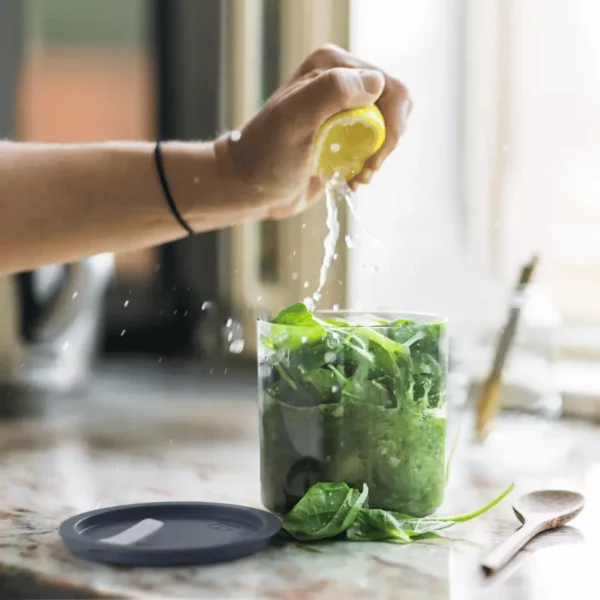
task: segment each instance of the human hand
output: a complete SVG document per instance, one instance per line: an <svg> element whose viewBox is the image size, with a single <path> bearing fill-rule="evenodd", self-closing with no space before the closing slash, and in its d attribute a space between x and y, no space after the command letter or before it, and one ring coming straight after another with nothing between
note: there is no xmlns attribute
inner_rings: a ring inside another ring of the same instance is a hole
<svg viewBox="0 0 600 600"><path fill-rule="evenodd" d="M405 129L412 106L406 87L398 80L336 46L327 45L311 53L289 80L274 93L260 110L240 131L221 138L215 144L218 160L228 180L232 195L240 209L264 218L281 219L297 214L321 196L323 184L312 172L312 157L314 138L320 126L330 117L344 110L361 107L376 103L384 116L386 127L386 139L379 151L366 162L362 170L350 182L351 187L368 182L394 148Z"/></svg>

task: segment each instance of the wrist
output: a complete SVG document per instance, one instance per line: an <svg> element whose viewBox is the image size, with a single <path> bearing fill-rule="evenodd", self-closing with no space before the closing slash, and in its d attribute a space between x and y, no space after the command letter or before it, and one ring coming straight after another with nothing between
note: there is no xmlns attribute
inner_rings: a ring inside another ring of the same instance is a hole
<svg viewBox="0 0 600 600"><path fill-rule="evenodd" d="M261 218L243 185L227 147L228 140L223 136L214 142L167 142L163 144L163 153L166 175L175 203L184 218L195 231L203 231L231 226L250 219Z"/></svg>

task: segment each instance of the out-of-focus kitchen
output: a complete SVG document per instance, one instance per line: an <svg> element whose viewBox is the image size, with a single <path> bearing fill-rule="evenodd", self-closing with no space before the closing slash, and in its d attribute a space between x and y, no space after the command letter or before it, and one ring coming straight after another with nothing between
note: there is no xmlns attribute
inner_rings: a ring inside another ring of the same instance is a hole
<svg viewBox="0 0 600 600"><path fill-rule="evenodd" d="M597 177L600 166L600 11L595 0L177 0L1 0L0 5L0 137L25 142L85 142L103 140L210 139L241 126L316 47L332 42L397 76L409 87L414 106L408 129L380 172L346 204L338 203L340 235L319 308L392 313L415 311L448 317L447 452L452 462L441 513L457 515L484 505L514 482L513 493L479 519L459 524L442 537L405 544L333 542L311 544L277 538L260 551L233 561L173 567L116 566L71 552L57 528L69 518L102 508L151 503L220 503L261 509L256 319L270 318L317 289L327 231L325 202L289 220L251 223L125 254L101 254L73 264L51 265L0 279L0 598L461 598L597 598L594 557L600 547L600 527L596 518L600 492L600 211ZM586 509L570 523L535 536L506 566L490 574L481 569L483 557L522 525L511 507L521 495L538 490L569 490L585 496Z"/></svg>

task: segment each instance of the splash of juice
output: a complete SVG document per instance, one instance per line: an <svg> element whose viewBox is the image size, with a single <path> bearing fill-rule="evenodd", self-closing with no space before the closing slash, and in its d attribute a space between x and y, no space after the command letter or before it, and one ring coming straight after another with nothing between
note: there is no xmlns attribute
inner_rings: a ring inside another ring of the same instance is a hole
<svg viewBox="0 0 600 600"><path fill-rule="evenodd" d="M327 228L327 234L324 241L324 255L320 270L319 284L316 290L311 296L304 299L305 305L312 311L321 298L331 264L336 254L335 251L339 237L340 229L338 214L338 202L345 202L348 207L353 218L359 225L363 233L377 245L385 256L389 258L382 244L366 227L357 213L354 203L354 194L347 184L339 176L335 176L325 184L325 196L327 212L326 222ZM350 250L354 247L356 241L350 236L346 236L345 243Z"/></svg>
<svg viewBox="0 0 600 600"><path fill-rule="evenodd" d="M334 256L340 229L338 216L337 199L339 196L339 184L337 180L333 179L325 185L325 196L327 212L326 224L328 232L324 241L324 255L320 270L319 284L317 289L308 301L309 308L313 309L316 303L320 301L322 297L322 292L327 280L327 275Z"/></svg>

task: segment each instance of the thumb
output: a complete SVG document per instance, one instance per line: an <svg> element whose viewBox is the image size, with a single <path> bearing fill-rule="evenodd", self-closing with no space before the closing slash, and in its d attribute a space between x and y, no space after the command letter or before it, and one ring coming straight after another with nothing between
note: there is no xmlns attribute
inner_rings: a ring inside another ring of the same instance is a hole
<svg viewBox="0 0 600 600"><path fill-rule="evenodd" d="M382 73L374 69L363 69L338 67L327 70L308 80L291 93L287 95L283 101L287 103L291 114L300 118L305 124L308 120L313 127L318 127L328 118L344 110L366 106L374 103L382 94L385 84L385 79Z"/></svg>

